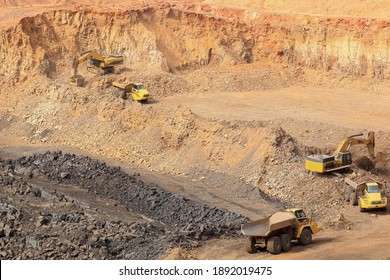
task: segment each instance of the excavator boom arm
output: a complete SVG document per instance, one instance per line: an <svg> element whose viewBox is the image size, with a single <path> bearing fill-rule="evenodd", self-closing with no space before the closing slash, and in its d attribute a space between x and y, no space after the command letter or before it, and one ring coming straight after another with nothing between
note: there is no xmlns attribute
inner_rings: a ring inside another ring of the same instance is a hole
<svg viewBox="0 0 390 280"><path fill-rule="evenodd" d="M92 58L94 56L92 51L86 51L81 53L80 57L76 57L76 55L73 60L72 67L71 78L75 78L77 76L78 68L79 64L88 59L88 58ZM97 52L96 54L98 55Z"/></svg>
<svg viewBox="0 0 390 280"><path fill-rule="evenodd" d="M368 133L362 133L350 136L343 140L340 144L336 150L334 154L337 155L341 152L344 152L348 150L350 146L357 145L366 145L368 150L369 155L373 158L375 157L374 148L375 150L375 135L373 131L369 131ZM367 134L367 138L357 138L357 137L365 135L366 134Z"/></svg>

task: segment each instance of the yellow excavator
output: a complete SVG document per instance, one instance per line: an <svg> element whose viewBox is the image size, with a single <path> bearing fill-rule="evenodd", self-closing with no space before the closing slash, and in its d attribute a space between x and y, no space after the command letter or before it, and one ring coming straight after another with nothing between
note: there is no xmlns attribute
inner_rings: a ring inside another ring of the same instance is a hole
<svg viewBox="0 0 390 280"><path fill-rule="evenodd" d="M348 168L352 165L352 158L351 153L349 150L350 146L357 145L366 145L369 154L371 158L375 158L374 152L375 144L375 134L372 130L367 132L364 132L354 135L348 137L343 140L332 155L311 155L307 156L305 165L307 170L312 172L319 173L324 173L331 172ZM360 137L362 136L367 136L364 138Z"/></svg>
<svg viewBox="0 0 390 280"><path fill-rule="evenodd" d="M91 64L95 67L93 67L101 72L101 74L114 73L114 65L122 64L124 59L123 56L116 55L104 56L95 51L87 51L80 53L80 56L74 57L72 67L70 81L78 86L82 86L84 82L84 78L78 74L78 70L79 64L89 59ZM87 70L91 70L90 66Z"/></svg>

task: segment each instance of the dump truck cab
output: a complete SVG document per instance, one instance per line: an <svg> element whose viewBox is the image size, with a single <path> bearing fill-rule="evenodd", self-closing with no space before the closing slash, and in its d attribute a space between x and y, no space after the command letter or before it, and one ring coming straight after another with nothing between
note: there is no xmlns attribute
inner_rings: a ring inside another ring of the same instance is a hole
<svg viewBox="0 0 390 280"><path fill-rule="evenodd" d="M287 209L287 211L289 211L293 213L296 217L298 219L302 219L300 220L306 219L307 221L307 217L306 214L303 209L295 208L291 208L293 209Z"/></svg>
<svg viewBox="0 0 390 280"><path fill-rule="evenodd" d="M142 83L131 83L131 93L133 100L138 101L142 101L146 102L149 97L149 92L144 86Z"/></svg>
<svg viewBox="0 0 390 280"><path fill-rule="evenodd" d="M359 205L359 208L361 212L371 209L376 209L387 210L387 205L388 201L385 192L385 185L382 183L374 180L370 180L361 182L357 182L347 177L344 179L345 191L344 190L346 200L349 201L351 206Z"/></svg>
<svg viewBox="0 0 390 280"><path fill-rule="evenodd" d="M369 182L359 186L359 198L358 203L363 211L365 210L363 209L376 209L380 208L385 210L387 207L387 198L384 194L384 190L382 184L381 184L377 182Z"/></svg>
<svg viewBox="0 0 390 280"><path fill-rule="evenodd" d="M293 209L289 209L285 210L288 211L292 212L295 216L297 221L296 227L296 231L295 235L298 239L301 236L303 229L308 228L311 232L312 234L316 234L319 230L320 229L318 225L314 222L314 218L310 217L310 219L306 214L303 209L298 208L294 208Z"/></svg>

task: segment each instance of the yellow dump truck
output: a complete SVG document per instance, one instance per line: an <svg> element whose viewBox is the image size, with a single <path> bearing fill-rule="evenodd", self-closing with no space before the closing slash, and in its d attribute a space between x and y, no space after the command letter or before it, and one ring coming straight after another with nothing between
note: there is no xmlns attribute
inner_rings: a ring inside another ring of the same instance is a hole
<svg viewBox="0 0 390 280"><path fill-rule="evenodd" d="M147 102L150 96L149 92L144 86L142 83L133 83L135 82L125 83L113 82L112 84L113 86L122 90L122 98L125 99L129 99L143 103Z"/></svg>
<svg viewBox="0 0 390 280"><path fill-rule="evenodd" d="M356 182L348 177L344 179L344 189L345 199L353 206L358 205L361 212L372 209L376 209L386 211L387 209L387 198L385 195L385 187L383 183L378 182L374 180L370 181Z"/></svg>
<svg viewBox="0 0 390 280"><path fill-rule="evenodd" d="M297 240L300 245L309 245L312 241L312 235L317 233L320 229L312 217L307 217L304 211L298 208L288 209L285 211L277 212L270 216L256 221L250 222L241 226L241 232L246 238L245 246L248 253L254 253L259 249L267 249L268 252L272 254L278 254L283 251L286 252L292 248L292 241Z"/></svg>

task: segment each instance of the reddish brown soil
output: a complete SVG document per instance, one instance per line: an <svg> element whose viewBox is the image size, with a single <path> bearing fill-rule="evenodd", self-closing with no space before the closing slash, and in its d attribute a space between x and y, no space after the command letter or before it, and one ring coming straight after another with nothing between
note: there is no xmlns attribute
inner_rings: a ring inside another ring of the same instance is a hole
<svg viewBox="0 0 390 280"><path fill-rule="evenodd" d="M389 178L390 133L388 44L390 13L384 1L288 1L121 1L57 1L0 1L0 87L0 159L15 158L52 149L87 155L120 167L129 172L137 171L144 182L157 184L172 193L256 219L287 207L302 207L308 212L313 210L322 230L308 247L295 246L288 254L273 255L263 252L251 255L246 254L242 237L213 240L197 249L177 248L165 252L161 258L178 259L388 259L390 255L387 246L390 234L387 212L361 213L343 200L341 178L334 176L315 176L307 174L304 168L305 156L313 152L331 153L345 137L364 130L376 131L376 158L372 165L364 161L367 154L363 146L350 147L357 164L352 167L359 176L370 176L387 183ZM68 84L72 57L87 49L95 49L104 54L117 53L125 55L125 62L114 75L100 76L87 72L87 65L81 65L79 72L87 79L84 88ZM143 81L153 97L145 104L122 100L110 83L115 80L126 81L132 80Z"/></svg>

